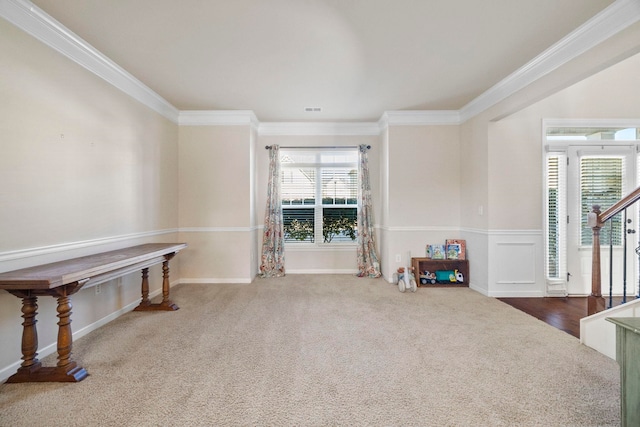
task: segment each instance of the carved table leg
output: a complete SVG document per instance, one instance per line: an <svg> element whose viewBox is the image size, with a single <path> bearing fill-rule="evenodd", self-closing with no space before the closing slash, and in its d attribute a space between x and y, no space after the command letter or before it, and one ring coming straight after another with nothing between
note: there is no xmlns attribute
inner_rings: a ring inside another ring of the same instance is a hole
<svg viewBox="0 0 640 427"><path fill-rule="evenodd" d="M83 379L87 376L87 372L82 367L78 367L75 361L71 359L72 342L71 313L72 306L70 297L65 293L58 298L58 304L57 309L59 321L58 340L57 348L58 354L58 362L56 368L52 368L56 371L56 375L61 375L60 381L79 381Z"/></svg>
<svg viewBox="0 0 640 427"><path fill-rule="evenodd" d="M163 264L163 281L162 288L163 298L161 303L151 303L148 297L149 292L148 279L148 269L143 269L142 290L142 301L133 311L174 311L180 309L177 305L170 301L169 296L170 291L169 270L169 261L176 253L166 254Z"/></svg>
<svg viewBox="0 0 640 427"><path fill-rule="evenodd" d="M148 274L149 268L142 268L142 279L141 288L142 298L141 302L138 307L135 308L134 311L139 311L143 309L140 307L146 307L151 305L151 302L149 298L149 291Z"/></svg>
<svg viewBox="0 0 640 427"><path fill-rule="evenodd" d="M23 298L24 327L22 348L24 361L16 373L6 381L11 383L30 382L77 382L87 377L88 374L84 368L80 367L71 359L72 341L71 318L71 304L70 295L78 291L86 281L74 283L50 290L42 291L52 296L58 296L58 304L57 309L59 320L58 341L57 345L58 355L58 362L56 367L43 367L36 357L38 344L37 339L36 323L37 297L30 294Z"/></svg>
<svg viewBox="0 0 640 427"><path fill-rule="evenodd" d="M34 372L41 368L41 362L36 358L37 354L38 342L36 325L37 321L37 296L31 295L28 291L23 293L19 291L14 291L13 294L23 299L23 303L22 310L24 322L22 323L23 327L22 342L22 363L16 374L10 377L6 382L22 382L21 378L28 378Z"/></svg>

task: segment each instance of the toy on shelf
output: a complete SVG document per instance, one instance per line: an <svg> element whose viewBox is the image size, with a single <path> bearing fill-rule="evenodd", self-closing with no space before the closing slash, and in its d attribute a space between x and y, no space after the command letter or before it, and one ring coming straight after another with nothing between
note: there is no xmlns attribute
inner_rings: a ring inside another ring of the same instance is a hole
<svg viewBox="0 0 640 427"><path fill-rule="evenodd" d="M409 267L407 268L403 267L399 267L396 273L393 274L393 283L397 284L400 292L404 292L408 289L412 291L412 292L416 292L417 288L417 284L413 272L413 267Z"/></svg>
<svg viewBox="0 0 640 427"><path fill-rule="evenodd" d="M434 284L437 282L435 273L426 270L421 274L420 275L420 284L423 285L429 284Z"/></svg>

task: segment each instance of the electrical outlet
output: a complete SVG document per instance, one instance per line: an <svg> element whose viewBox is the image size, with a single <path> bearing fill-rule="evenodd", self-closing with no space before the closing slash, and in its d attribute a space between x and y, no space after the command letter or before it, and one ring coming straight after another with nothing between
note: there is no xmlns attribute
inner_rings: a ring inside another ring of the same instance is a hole
<svg viewBox="0 0 640 427"><path fill-rule="evenodd" d="M401 256L400 254L396 254L396 258L395 260L396 262L400 262L402 261Z"/></svg>
<svg viewBox="0 0 640 427"><path fill-rule="evenodd" d="M101 292L101 285L99 284L95 286L95 292L96 294L100 294Z"/></svg>

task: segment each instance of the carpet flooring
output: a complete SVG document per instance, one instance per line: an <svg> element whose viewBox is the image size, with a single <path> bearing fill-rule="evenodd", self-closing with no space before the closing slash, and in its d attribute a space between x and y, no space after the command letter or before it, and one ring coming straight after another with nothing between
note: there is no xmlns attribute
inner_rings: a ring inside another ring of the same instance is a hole
<svg viewBox="0 0 640 427"><path fill-rule="evenodd" d="M466 426L619 426L619 369L616 362L579 343L577 339L503 303L466 288L419 288L416 293L402 293L382 279L365 279L342 275L289 275L283 278L257 279L251 284L182 284L172 289L172 300L181 307L177 312L130 312L74 342L73 356L89 373L89 377L77 384L0 384L0 426ZM42 360L47 364L56 364L54 354Z"/></svg>

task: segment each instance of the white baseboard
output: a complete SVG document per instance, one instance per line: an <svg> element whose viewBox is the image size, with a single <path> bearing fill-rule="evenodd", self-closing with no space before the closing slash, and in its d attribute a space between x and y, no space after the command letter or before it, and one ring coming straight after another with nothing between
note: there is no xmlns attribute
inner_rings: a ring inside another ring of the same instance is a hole
<svg viewBox="0 0 640 427"><path fill-rule="evenodd" d="M501 291L491 292L487 295L490 297L497 298L532 298L545 297L546 295L544 292L540 291L524 290L526 291Z"/></svg>

